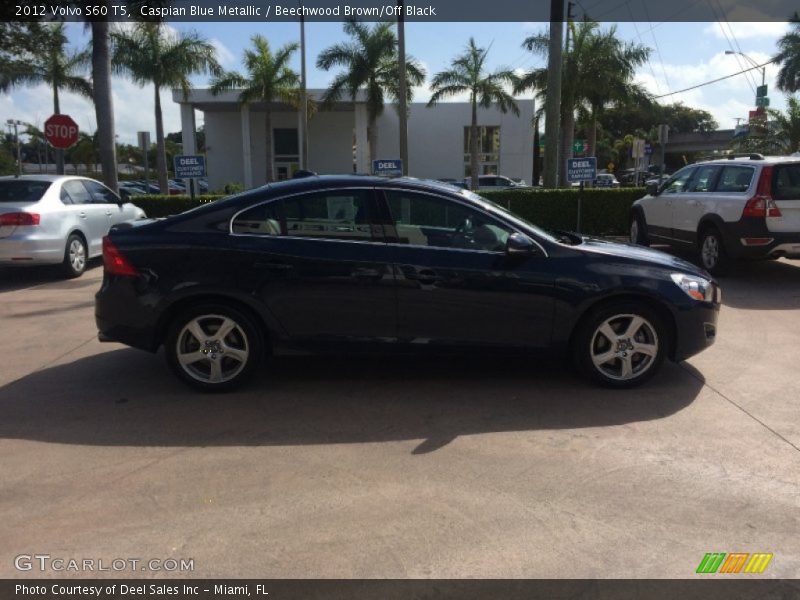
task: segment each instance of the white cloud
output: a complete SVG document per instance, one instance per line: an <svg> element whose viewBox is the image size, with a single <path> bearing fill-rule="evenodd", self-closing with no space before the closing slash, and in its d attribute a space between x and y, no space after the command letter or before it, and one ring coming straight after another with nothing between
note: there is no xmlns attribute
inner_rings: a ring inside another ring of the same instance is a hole
<svg viewBox="0 0 800 600"><path fill-rule="evenodd" d="M218 60L221 65L226 68L230 68L236 64L236 58L234 55L221 41L216 38L212 38L210 42L214 47L216 51Z"/></svg>
<svg viewBox="0 0 800 600"><path fill-rule="evenodd" d="M733 128L736 118L746 118L749 111L754 109L754 86L761 83L761 70L752 70L749 75L742 74L708 85L663 97L658 101L664 103L682 102L687 106L706 110L714 116L721 128ZM642 84L654 95L661 95L673 90L680 90L701 84L738 71L749 66L742 58L738 63L736 57L720 51L707 60L683 64L660 63L652 62L652 70L648 68L641 69L637 74L636 81ZM782 95L777 92L774 85L778 67L771 64L766 67L766 82L769 87L772 107L781 108L784 103ZM771 59L766 53L754 52L747 55L759 64Z"/></svg>
<svg viewBox="0 0 800 600"><path fill-rule="evenodd" d="M754 22L745 22L738 21L734 22L717 22L710 24L704 29L704 33L712 35L719 39L724 39L734 37L738 39L765 38L776 38L781 36L787 31L789 26L787 22L772 22L768 21Z"/></svg>

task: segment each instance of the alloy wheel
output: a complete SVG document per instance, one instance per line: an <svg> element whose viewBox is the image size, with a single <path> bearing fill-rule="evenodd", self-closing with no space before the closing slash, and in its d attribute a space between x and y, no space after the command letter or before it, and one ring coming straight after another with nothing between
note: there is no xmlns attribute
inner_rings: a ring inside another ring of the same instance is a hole
<svg viewBox="0 0 800 600"><path fill-rule="evenodd" d="M641 376L654 365L659 351L659 340L654 325L639 314L619 314L606 319L595 331L591 339L590 352L592 362L595 368L608 378L618 381L627 381Z"/></svg>
<svg viewBox="0 0 800 600"><path fill-rule="evenodd" d="M232 318L222 315L210 314L195 317L186 324L177 336L176 345L176 357L178 363L185 373L195 380L203 383L218 384L227 382L235 378L246 366L250 353L250 348L244 328Z"/></svg>
<svg viewBox="0 0 800 600"><path fill-rule="evenodd" d="M713 235L708 235L704 238L701 250L701 257L703 264L706 269L713 269L719 260L720 249L718 239Z"/></svg>
<svg viewBox="0 0 800 600"><path fill-rule="evenodd" d="M78 239L73 239L70 244L68 251L68 256L70 264L75 272L79 273L84 270L86 262L86 251L83 243Z"/></svg>

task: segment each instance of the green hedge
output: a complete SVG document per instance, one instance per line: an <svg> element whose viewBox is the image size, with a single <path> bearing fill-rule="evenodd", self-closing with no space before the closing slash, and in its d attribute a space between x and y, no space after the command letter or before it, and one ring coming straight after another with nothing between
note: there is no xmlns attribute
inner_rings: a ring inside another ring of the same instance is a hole
<svg viewBox="0 0 800 600"><path fill-rule="evenodd" d="M200 195L196 196L194 202L189 195L162 195L153 194L149 195L140 195L132 196L130 200L133 204L143 209L148 217L157 218L177 214L206 203L212 202L223 197L222 195Z"/></svg>
<svg viewBox="0 0 800 600"><path fill-rule="evenodd" d="M519 190L480 192L483 196L505 207L529 221L546 229L576 230L577 221L578 191L570 189L547 190L525 189ZM615 189L586 189L581 194L581 232L594 235L623 235L627 233L630 207L635 200L643 196L645 192L643 188L619 188ZM134 196L131 201L145 211L149 217L161 217L179 213L223 197L210 194L197 196L193 202L189 196L181 195L164 196L160 195Z"/></svg>
<svg viewBox="0 0 800 600"><path fill-rule="evenodd" d="M482 191L481 195L505 207L529 221L546 229L558 229L574 231L577 227L577 212L579 191L570 189L546 190ZM618 188L616 189L585 189L581 196L581 232L592 235L625 235L628 230L630 209L633 202L645 194L644 188Z"/></svg>

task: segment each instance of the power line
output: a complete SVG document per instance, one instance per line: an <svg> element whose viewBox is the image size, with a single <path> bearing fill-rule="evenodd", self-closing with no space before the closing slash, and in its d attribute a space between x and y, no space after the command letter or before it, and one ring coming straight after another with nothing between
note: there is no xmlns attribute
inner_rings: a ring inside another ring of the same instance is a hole
<svg viewBox="0 0 800 600"><path fill-rule="evenodd" d="M774 59L754 66L719 78L702 83L676 91L665 94L654 96L654 99L658 99L669 96L689 91L728 79L754 70L763 68L775 62Z"/></svg>

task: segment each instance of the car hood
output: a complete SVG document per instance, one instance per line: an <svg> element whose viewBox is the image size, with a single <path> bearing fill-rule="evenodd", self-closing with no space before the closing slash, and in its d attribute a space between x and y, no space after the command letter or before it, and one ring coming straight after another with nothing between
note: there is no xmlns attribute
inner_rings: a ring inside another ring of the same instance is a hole
<svg viewBox="0 0 800 600"><path fill-rule="evenodd" d="M575 248L588 252L653 264L685 273L698 275L713 281L712 276L705 270L687 261L663 252L645 247L624 243L614 242L597 238L583 237L583 243Z"/></svg>

